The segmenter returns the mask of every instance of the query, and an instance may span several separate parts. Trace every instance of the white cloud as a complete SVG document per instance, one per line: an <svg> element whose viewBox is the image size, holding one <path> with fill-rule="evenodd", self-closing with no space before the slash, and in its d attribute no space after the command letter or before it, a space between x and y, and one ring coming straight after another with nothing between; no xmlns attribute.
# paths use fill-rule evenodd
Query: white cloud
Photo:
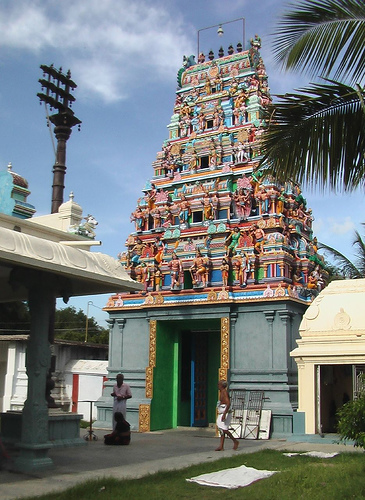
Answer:
<svg viewBox="0 0 365 500"><path fill-rule="evenodd" d="M346 234L351 233L355 230L355 225L351 218L352 217L346 216L348 217L338 218L328 218L328 228L329 232L330 232L337 235L342 235Z"/></svg>
<svg viewBox="0 0 365 500"><path fill-rule="evenodd" d="M325 243L335 247L340 245L344 243L344 240L352 241L353 233L356 227L355 223L350 216L345 217L340 217L336 218L332 217L324 217L315 219L313 226L315 233L321 235L321 241ZM339 236L343 237L345 238L339 238Z"/></svg>
<svg viewBox="0 0 365 500"><path fill-rule="evenodd" d="M46 45L50 45L51 41L48 36L50 32L47 26L48 21L42 8L37 5L29 5L23 1L11 3L7 6L3 3L0 8L0 42L1 46L15 49L30 50L36 52Z"/></svg>
<svg viewBox="0 0 365 500"><path fill-rule="evenodd" d="M316 234L320 233L325 225L325 223L323 219L321 218L315 218L313 224L313 229Z"/></svg>
<svg viewBox="0 0 365 500"><path fill-rule="evenodd" d="M192 37L183 26L183 22L176 13L168 11L169 4L136 0L132 2L125 0L64 0L57 2L42 0L35 1L30 4L28 0L18 0L0 5L0 45L15 51L27 51L34 54L51 57L57 67L55 59L63 61L65 66L72 68L72 76L85 91L96 94L107 103L126 98L130 89L140 82L147 70L158 82L167 77L172 78L182 59L182 54L191 50ZM81 93L78 98L83 99Z"/></svg>

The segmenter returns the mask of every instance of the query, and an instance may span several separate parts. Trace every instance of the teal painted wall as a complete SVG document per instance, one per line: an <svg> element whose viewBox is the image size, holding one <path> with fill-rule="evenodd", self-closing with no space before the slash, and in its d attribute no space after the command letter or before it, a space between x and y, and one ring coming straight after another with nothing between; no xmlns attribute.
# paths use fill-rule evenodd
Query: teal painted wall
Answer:
<svg viewBox="0 0 365 500"><path fill-rule="evenodd" d="M228 373L229 389L261 390L265 392L264 408L272 410L272 430L274 435L291 434L293 415L297 408L297 367L289 353L297 346L295 341L299 336L299 324L307 305L290 299L278 300L273 299L228 304L222 301L212 305L202 305L174 307L169 306L147 310L125 310L115 311L112 316L114 320L110 342L109 373L110 379L98 404L98 423L111 422L111 387L118 372L123 371L127 381L131 386L133 397L128 403L128 419L134 429L138 429L139 404L151 404L151 429L172 428L175 424L179 426L190 425L190 401L181 401L181 336L187 331L197 335L201 332L206 332L212 337L209 341L208 388L208 423L215 422L215 406L218 395L217 386L220 361L220 317L230 317L230 366ZM145 371L149 357L149 322L152 318L157 321L156 367L154 371L154 397L150 401L145 394Z"/></svg>
<svg viewBox="0 0 365 500"><path fill-rule="evenodd" d="M0 212L9 215L13 215L14 205L15 207L15 202L11 196L13 188L13 178L11 174L7 171L2 171L4 172L0 172Z"/></svg>

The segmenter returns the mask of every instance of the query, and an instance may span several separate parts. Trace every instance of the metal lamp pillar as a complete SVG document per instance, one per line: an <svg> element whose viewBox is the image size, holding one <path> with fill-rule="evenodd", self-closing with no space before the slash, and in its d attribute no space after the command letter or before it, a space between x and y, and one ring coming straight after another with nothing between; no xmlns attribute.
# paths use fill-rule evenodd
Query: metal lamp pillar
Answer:
<svg viewBox="0 0 365 500"><path fill-rule="evenodd" d="M37 94L41 102L42 101L52 109L57 109L58 113L48 117L50 122L55 126L54 131L57 141L56 161L53 170L52 200L51 213L57 213L60 206L63 202L64 181L66 170L66 143L71 134L73 126L81 124L81 121L76 117L71 109L71 105L75 100L74 96L70 92L78 86L71 79L71 72L69 71L64 75L61 67L58 71L52 66L41 65L45 78L39 80L42 86L42 93Z"/></svg>
<svg viewBox="0 0 365 500"><path fill-rule="evenodd" d="M70 127L60 125L55 127L54 131L57 141L57 146L56 161L53 167L52 203L51 213L57 213L59 206L63 203L64 181L66 170L66 143L70 136L72 131Z"/></svg>

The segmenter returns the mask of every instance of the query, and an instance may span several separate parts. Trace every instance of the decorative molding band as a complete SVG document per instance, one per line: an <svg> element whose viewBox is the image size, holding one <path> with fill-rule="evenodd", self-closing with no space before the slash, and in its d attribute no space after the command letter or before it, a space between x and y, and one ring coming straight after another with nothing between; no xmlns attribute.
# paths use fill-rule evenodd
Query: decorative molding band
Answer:
<svg viewBox="0 0 365 500"><path fill-rule="evenodd" d="M279 315L281 319L285 324L293 319L295 315L296 314L290 311L278 311Z"/></svg>
<svg viewBox="0 0 365 500"><path fill-rule="evenodd" d="M151 367L155 367L156 365L156 341L157 321L155 320L151 320L149 325L150 329L149 342L149 366Z"/></svg>
<svg viewBox="0 0 365 500"><path fill-rule="evenodd" d="M152 399L153 397L153 367L149 366L147 367L146 368L146 385L145 392L146 398Z"/></svg>
<svg viewBox="0 0 365 500"><path fill-rule="evenodd" d="M152 399L153 395L153 369L156 365L156 342L157 320L151 320L149 324L149 364L146 368L146 385L145 392L146 398Z"/></svg>
<svg viewBox="0 0 365 500"><path fill-rule="evenodd" d="M273 323L276 311L274 310L266 310L268 311L263 311L264 314L266 319L269 323Z"/></svg>
<svg viewBox="0 0 365 500"><path fill-rule="evenodd" d="M122 334L126 321L126 319L122 318L116 318L115 322L116 322L119 328L119 330Z"/></svg>
<svg viewBox="0 0 365 500"><path fill-rule="evenodd" d="M76 295L82 295L82 291L88 291L90 295L101 292L106 293L114 288L126 291L143 290L143 285L137 283L130 278L125 270L116 259L108 255L97 252L92 252L73 247L67 246L68 242L62 243L23 233L0 227L0 253L1 259L10 263L25 266L31 266L34 271L59 274L62 269L62 280L70 279L76 288L72 292L77 291ZM33 226L38 226L34 222ZM75 241L75 245L79 242Z"/></svg>
<svg viewBox="0 0 365 500"><path fill-rule="evenodd" d="M140 404L139 407L139 431L142 432L149 432L150 430L150 405L148 404Z"/></svg>
<svg viewBox="0 0 365 500"><path fill-rule="evenodd" d="M226 380L227 382L228 374L228 370L223 368L220 368L219 371L219 380Z"/></svg>
<svg viewBox="0 0 365 500"><path fill-rule="evenodd" d="M219 371L219 380L227 380L229 364L230 326L229 317L222 317L221 320L221 359Z"/></svg>

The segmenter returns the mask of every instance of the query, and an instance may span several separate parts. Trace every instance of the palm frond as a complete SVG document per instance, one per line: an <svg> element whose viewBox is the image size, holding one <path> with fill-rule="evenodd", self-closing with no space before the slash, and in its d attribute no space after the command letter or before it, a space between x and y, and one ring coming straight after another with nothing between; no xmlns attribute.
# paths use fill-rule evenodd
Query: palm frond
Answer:
<svg viewBox="0 0 365 500"><path fill-rule="evenodd" d="M345 256L340 252L333 248L323 243L319 243L318 246L319 249L324 250L330 255L340 270L341 274L349 279L360 278L364 278L365 276L357 266L353 263Z"/></svg>
<svg viewBox="0 0 365 500"><path fill-rule="evenodd" d="M277 96L280 101L267 110L267 120L271 119L268 129L262 139L263 158L260 162L280 180L292 179L300 183L305 182L321 187L328 185L333 189L349 190L365 184L365 163L364 159L365 143L365 114L359 94L359 90L331 80L326 80L325 84L313 84L306 88L300 89L295 93ZM363 89L360 94L364 96Z"/></svg>
<svg viewBox="0 0 365 500"><path fill-rule="evenodd" d="M351 84L363 82L365 71L365 0L305 0L298 3L292 4L294 10L285 13L278 24L273 45L276 58L285 69L292 69L302 71L308 71L311 76L318 74L328 78L333 72L333 79L345 79Z"/></svg>
<svg viewBox="0 0 365 500"><path fill-rule="evenodd" d="M365 277L365 243L361 237L358 231L355 231L355 238L353 242L353 245L355 248L356 265L362 276L363 277Z"/></svg>

